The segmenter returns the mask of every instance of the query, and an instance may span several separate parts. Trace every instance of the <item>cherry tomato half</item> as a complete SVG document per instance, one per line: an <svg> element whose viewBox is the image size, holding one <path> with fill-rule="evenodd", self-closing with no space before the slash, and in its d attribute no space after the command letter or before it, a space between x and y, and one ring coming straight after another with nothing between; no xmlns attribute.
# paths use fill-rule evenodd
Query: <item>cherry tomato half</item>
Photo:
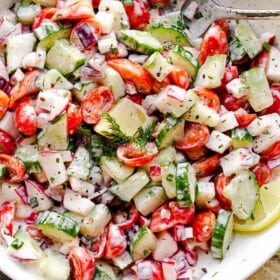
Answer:
<svg viewBox="0 0 280 280"><path fill-rule="evenodd" d="M76 105L72 103L70 103L67 109L67 128L68 134L72 134L76 132L79 128L81 125L83 120L81 110L81 108Z"/></svg>
<svg viewBox="0 0 280 280"><path fill-rule="evenodd" d="M95 272L95 263L94 259L91 254L91 252L87 249L83 247L75 247L70 251L69 256L69 261L71 265L71 270L73 277L73 279L78 280L92 280Z"/></svg>
<svg viewBox="0 0 280 280"><path fill-rule="evenodd" d="M139 213L135 206L133 205L132 205L127 208L123 209L123 208L118 210L114 213L112 213L113 217L112 218L113 222L122 230L125 230L130 228L135 225L139 217Z"/></svg>
<svg viewBox="0 0 280 280"><path fill-rule="evenodd" d="M114 97L112 92L106 87L102 86L95 89L90 93L86 95L86 96L82 101L81 107L83 120L87 123L90 124L96 124L101 119L101 115L103 112L107 112L112 108L114 101Z"/></svg>
<svg viewBox="0 0 280 280"><path fill-rule="evenodd" d="M264 50L254 58L251 63L251 68L258 67L264 67L262 68L266 69L268 65L269 55L269 51L265 50Z"/></svg>
<svg viewBox="0 0 280 280"><path fill-rule="evenodd" d="M117 150L117 157L119 161L124 163L126 165L131 167L142 166L146 164L152 160L158 153L158 149L156 145L152 142L148 142L145 146L146 147L139 147L137 144L133 143L126 143L119 146Z"/></svg>
<svg viewBox="0 0 280 280"><path fill-rule="evenodd" d="M220 154L216 154L214 155L209 157L205 159L202 159L194 163L193 166L196 171L196 175L199 179L200 178L211 175L219 168L219 164L221 156Z"/></svg>
<svg viewBox="0 0 280 280"><path fill-rule="evenodd" d="M0 153L11 155L14 153L15 148L15 144L13 139L10 135L3 131L0 131Z"/></svg>
<svg viewBox="0 0 280 280"><path fill-rule="evenodd" d="M280 141L277 142L271 146L265 151L261 154L261 158L266 160L273 159L275 157L279 156L280 154Z"/></svg>
<svg viewBox="0 0 280 280"><path fill-rule="evenodd" d="M252 170L254 173L258 182L259 186L261 186L269 182L271 178L272 173L271 170L265 162L259 162Z"/></svg>
<svg viewBox="0 0 280 280"><path fill-rule="evenodd" d="M187 89L189 85L189 76L187 72L183 69L179 67L176 67L174 66L171 72L168 75L169 80L170 78L171 83L175 85L184 89Z"/></svg>
<svg viewBox="0 0 280 280"><path fill-rule="evenodd" d="M227 110L231 111L235 111L241 108L244 108L247 102L247 100L245 97L237 98L236 98L232 95L226 91L223 91L220 95L221 98L220 99L222 104L224 105Z"/></svg>
<svg viewBox="0 0 280 280"><path fill-rule="evenodd" d="M245 128L246 127L258 116L255 114L248 114L244 113L246 114L235 114L235 117L238 123L239 127Z"/></svg>
<svg viewBox="0 0 280 280"><path fill-rule="evenodd" d="M198 96L203 103L207 106L218 112L220 107L220 100L218 96L213 90L204 88L200 88L198 89L194 89L194 91Z"/></svg>
<svg viewBox="0 0 280 280"><path fill-rule="evenodd" d="M226 198L223 194L223 190L225 187L230 181L230 177L226 177L222 172L221 174L219 174L215 181L215 185L216 197L220 203L222 208L227 210L231 210L231 201Z"/></svg>
<svg viewBox="0 0 280 280"><path fill-rule="evenodd" d="M176 223L177 224L181 224L186 225L190 223L193 219L195 214L195 207L192 205L188 207L179 207L178 202L174 201L170 201L172 202L169 202L169 208L171 212L172 216Z"/></svg>
<svg viewBox="0 0 280 280"><path fill-rule="evenodd" d="M176 141L175 145L177 149L185 150L187 151L191 150L194 151L194 150L203 146L208 142L209 136L210 134L209 129L206 125L202 124L196 123L187 122L185 125L184 135L182 139Z"/></svg>

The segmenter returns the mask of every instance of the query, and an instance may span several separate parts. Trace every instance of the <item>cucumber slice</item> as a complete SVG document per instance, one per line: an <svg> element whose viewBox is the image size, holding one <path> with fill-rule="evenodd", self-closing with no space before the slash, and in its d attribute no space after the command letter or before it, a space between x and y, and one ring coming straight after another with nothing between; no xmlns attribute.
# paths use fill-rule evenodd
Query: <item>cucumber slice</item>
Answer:
<svg viewBox="0 0 280 280"><path fill-rule="evenodd" d="M150 186L143 189L138 193L133 198L135 205L138 210L142 215L146 216L153 212L155 209L166 201L166 196L164 190L161 186Z"/></svg>
<svg viewBox="0 0 280 280"><path fill-rule="evenodd" d="M112 268L109 264L105 262L100 260L96 260L95 263L95 274L93 279L91 280L115 280L117 279L115 274Z"/></svg>
<svg viewBox="0 0 280 280"><path fill-rule="evenodd" d="M209 182L201 180L197 182L196 189L196 195L195 202L198 207L204 208L211 200L215 198L215 186L213 182Z"/></svg>
<svg viewBox="0 0 280 280"><path fill-rule="evenodd" d="M228 185L226 185L223 191L224 196L230 200L232 205L232 211L239 219L244 220L250 218L254 210L259 199L259 187L254 173L248 170L243 170L233 178Z"/></svg>
<svg viewBox="0 0 280 280"><path fill-rule="evenodd" d="M149 55L153 53L159 51L159 53L162 49L162 45L161 44L150 32L137 30L120 30L117 36L119 41L120 41L133 50L141 53Z"/></svg>
<svg viewBox="0 0 280 280"><path fill-rule="evenodd" d="M223 54L216 54L212 56L208 56L206 60L203 65L202 65L198 71L197 76L195 82L195 87L216 88L220 86L221 85L221 81L225 71L226 62L227 56Z"/></svg>
<svg viewBox="0 0 280 280"><path fill-rule="evenodd" d="M108 157L106 156L102 156L100 160L100 166L103 172L110 175L113 179L119 183L122 182L132 175L134 171L134 169L135 168L129 167L120 162L115 158Z"/></svg>
<svg viewBox="0 0 280 280"><path fill-rule="evenodd" d="M27 173L38 173L42 172L42 168L38 160L38 149L36 145L25 145L27 146L18 147L15 152L15 156L21 160L24 164L26 168Z"/></svg>
<svg viewBox="0 0 280 280"><path fill-rule="evenodd" d="M172 50L168 56L168 61L172 64L176 65L182 68L193 78L196 76L199 67L197 59L193 56L193 54L185 49L181 46L180 45L176 45Z"/></svg>
<svg viewBox="0 0 280 280"><path fill-rule="evenodd" d="M32 52L36 42L36 39L33 33L26 33L22 34L13 36L8 36L7 41L6 49L7 55L7 64L8 72L10 73L14 71L18 68L22 66L22 61L25 55L26 55Z"/></svg>
<svg viewBox="0 0 280 280"><path fill-rule="evenodd" d="M143 259L149 256L152 252L155 249L157 240L154 234L146 227L141 227L133 237L133 239L131 245L131 253L134 260Z"/></svg>
<svg viewBox="0 0 280 280"><path fill-rule="evenodd" d="M161 166L166 166L175 161L176 157L176 149L172 146L170 146L165 148L161 150L160 150L159 154L156 156L152 162L153 163L157 163Z"/></svg>
<svg viewBox="0 0 280 280"><path fill-rule="evenodd" d="M142 189L148 184L150 180L148 176L145 171L139 170L122 183L115 185L110 188L110 191L124 201L129 201Z"/></svg>
<svg viewBox="0 0 280 280"><path fill-rule="evenodd" d="M156 38L162 43L167 42L167 41L177 45L184 46L191 46L191 43L189 38L185 31L182 29L172 25L165 24L158 22L160 23L151 23L148 27L148 29L152 35Z"/></svg>
<svg viewBox="0 0 280 280"><path fill-rule="evenodd" d="M214 258L223 259L226 253L233 238L233 212L222 209L221 209L218 214L216 223L214 229L213 236L211 240L211 253Z"/></svg>
<svg viewBox="0 0 280 280"><path fill-rule="evenodd" d="M176 119L172 117L168 117L166 120L166 124L164 126L160 131L155 141L155 142L160 149L170 146L174 141L179 139L183 137L184 133L184 120L180 119Z"/></svg>
<svg viewBox="0 0 280 280"><path fill-rule="evenodd" d="M52 239L59 242L69 242L76 238L79 232L79 225L76 221L69 217L63 214L60 214L56 212L52 211L46 211L41 213L40 213L37 219L36 224L37 228L41 230L43 234Z"/></svg>
<svg viewBox="0 0 280 280"><path fill-rule="evenodd" d="M104 232L105 228L110 221L111 219L111 215L110 211L106 205L104 204L97 204L94 208L91 213L84 217L82 219L80 227L80 232L85 235L87 235L91 237L96 237L102 235Z"/></svg>
<svg viewBox="0 0 280 280"><path fill-rule="evenodd" d="M170 163L170 164L161 168L162 178L162 185L168 198L172 199L176 197L176 166L172 163Z"/></svg>
<svg viewBox="0 0 280 280"><path fill-rule="evenodd" d="M195 200L196 178L194 169L189 162L184 162L182 163L178 163L176 173L176 194L178 203L180 207L187 207L193 204Z"/></svg>
<svg viewBox="0 0 280 280"><path fill-rule="evenodd" d="M36 16L40 11L41 10L41 6L36 4L33 4L32 1L28 1L30 3L25 4L26 1L22 1L20 6L17 10L16 13L17 21L20 22L25 25L29 25L32 24Z"/></svg>
<svg viewBox="0 0 280 280"><path fill-rule="evenodd" d="M253 143L253 138L246 128L236 128L231 131L232 144L233 148L235 149L243 147L248 147L252 145Z"/></svg>
<svg viewBox="0 0 280 280"><path fill-rule="evenodd" d="M262 44L260 40L256 36L247 21L240 21L238 25L236 26L235 31L235 35L239 40L242 46L250 58L251 59L253 59L256 55L260 53L262 49Z"/></svg>
<svg viewBox="0 0 280 280"><path fill-rule="evenodd" d="M229 48L230 58L233 62L242 60L247 54L245 50L241 44L238 38L234 37L230 42L229 44Z"/></svg>
<svg viewBox="0 0 280 280"><path fill-rule="evenodd" d="M86 56L79 51L76 47L70 45L68 41L64 39L59 39L61 40L56 40L54 45L52 46L47 55L46 60L46 65L48 69L54 69L58 70L61 74L66 75L71 73L80 66L83 65L86 60Z"/></svg>
<svg viewBox="0 0 280 280"><path fill-rule="evenodd" d="M41 131L38 136L38 140L39 150L44 150L48 149L53 150L66 150L68 146L68 142L67 123L67 117L65 113L64 113L53 123L46 126L44 130Z"/></svg>
<svg viewBox="0 0 280 280"><path fill-rule="evenodd" d="M242 73L240 77L241 79L249 89L247 98L254 111L258 112L269 107L273 104L273 97L269 87L269 85L264 69L261 67L256 67Z"/></svg>

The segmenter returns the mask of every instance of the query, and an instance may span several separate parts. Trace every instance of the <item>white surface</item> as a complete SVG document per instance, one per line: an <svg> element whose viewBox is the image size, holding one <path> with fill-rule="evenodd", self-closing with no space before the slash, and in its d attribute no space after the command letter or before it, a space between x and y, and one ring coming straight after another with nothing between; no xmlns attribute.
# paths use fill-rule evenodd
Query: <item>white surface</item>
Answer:
<svg viewBox="0 0 280 280"><path fill-rule="evenodd" d="M210 254L206 255L204 254L200 257L198 266L207 268L208 274L202 278L206 280L212 279L217 280L241 280L245 279L252 274L270 258L271 258L280 247L280 240L279 236L280 230L280 221L279 221L267 230L257 235L236 235L226 257L222 262L214 260L211 258ZM3 247L0 246L0 270L14 280L40 280L44 279L29 268L30 264L23 264L7 256ZM268 21L257 25L261 28L257 31L260 35L264 30L275 31L280 30L280 21L272 23ZM0 6L0 10L7 6L8 0L1 0ZM232 0L235 4L238 1ZM260 1L254 1L254 4Z"/></svg>

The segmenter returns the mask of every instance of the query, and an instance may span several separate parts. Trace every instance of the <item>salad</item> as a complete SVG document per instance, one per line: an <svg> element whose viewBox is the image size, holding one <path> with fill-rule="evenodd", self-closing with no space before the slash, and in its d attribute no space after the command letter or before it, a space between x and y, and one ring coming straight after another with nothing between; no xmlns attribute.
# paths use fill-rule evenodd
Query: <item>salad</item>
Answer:
<svg viewBox="0 0 280 280"><path fill-rule="evenodd" d="M16 2L9 10L1 11L0 34L1 49L0 74L0 241L11 257L29 267L33 266L45 279L56 280L126 279L151 280L201 279L207 272L207 267L196 267L200 251L207 251L212 258L221 259L225 258L236 231L253 233L265 229L280 217L279 168L280 162L280 50L276 47L274 34L266 33L259 38L247 22L230 23L225 20L215 21L201 39L191 37L179 12L162 13L165 5L176 5L166 0L66 0L22 0ZM190 20L203 16L198 7L194 4L182 14Z"/></svg>

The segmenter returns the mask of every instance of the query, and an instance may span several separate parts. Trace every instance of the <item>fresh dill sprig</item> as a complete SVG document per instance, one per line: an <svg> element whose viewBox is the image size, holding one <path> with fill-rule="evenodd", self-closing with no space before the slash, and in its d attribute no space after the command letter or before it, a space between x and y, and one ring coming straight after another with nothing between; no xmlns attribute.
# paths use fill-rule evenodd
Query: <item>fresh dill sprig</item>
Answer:
<svg viewBox="0 0 280 280"><path fill-rule="evenodd" d="M149 124L144 127L139 127L133 138L133 142L140 146L140 147L144 147L146 143L150 140L151 136L154 131L156 126L156 122L154 120L153 122Z"/></svg>

